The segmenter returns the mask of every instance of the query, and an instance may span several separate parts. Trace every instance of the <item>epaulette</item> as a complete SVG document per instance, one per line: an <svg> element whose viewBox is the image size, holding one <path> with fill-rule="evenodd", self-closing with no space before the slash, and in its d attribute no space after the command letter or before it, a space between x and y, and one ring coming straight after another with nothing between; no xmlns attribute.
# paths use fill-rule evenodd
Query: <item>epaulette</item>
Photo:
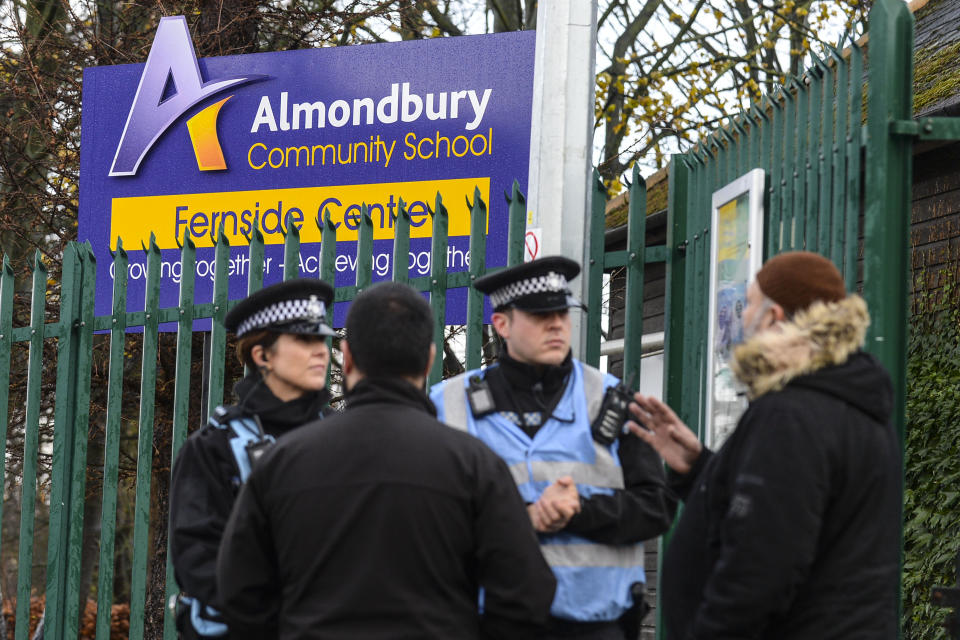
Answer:
<svg viewBox="0 0 960 640"><path fill-rule="evenodd" d="M220 428L224 428L233 420L246 417L241 408L237 405L218 405L208 418L208 423L212 426Z"/></svg>

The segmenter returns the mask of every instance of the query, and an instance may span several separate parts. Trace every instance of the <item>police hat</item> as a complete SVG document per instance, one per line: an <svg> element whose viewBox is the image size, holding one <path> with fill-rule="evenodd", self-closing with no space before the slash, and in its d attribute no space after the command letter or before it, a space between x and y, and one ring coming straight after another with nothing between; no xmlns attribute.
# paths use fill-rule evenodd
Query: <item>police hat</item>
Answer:
<svg viewBox="0 0 960 640"><path fill-rule="evenodd" d="M243 300L227 314L224 323L227 329L240 337L252 331L264 330L281 333L309 335L332 336L336 334L326 321L327 308L333 303L334 288L326 282L315 279L300 278L286 281L267 287L253 293Z"/></svg>
<svg viewBox="0 0 960 640"><path fill-rule="evenodd" d="M499 311L508 308L513 308L532 313L542 313L575 307L586 309L585 305L573 296L567 284L580 273L580 266L573 260L560 256L550 256L524 263L479 278L472 284L476 289L488 295L495 310Z"/></svg>

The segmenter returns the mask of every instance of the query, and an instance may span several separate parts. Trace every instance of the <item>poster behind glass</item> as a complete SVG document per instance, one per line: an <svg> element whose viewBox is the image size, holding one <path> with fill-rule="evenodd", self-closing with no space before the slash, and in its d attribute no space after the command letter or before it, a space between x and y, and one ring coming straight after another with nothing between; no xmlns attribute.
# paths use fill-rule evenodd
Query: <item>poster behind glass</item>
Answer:
<svg viewBox="0 0 960 640"><path fill-rule="evenodd" d="M707 444L715 449L719 448L734 429L747 404L743 388L735 378L729 364L734 348L743 341L743 312L746 306L746 288L762 262L764 172L757 168L714 193L712 201L712 224L708 344L707 425Z"/></svg>

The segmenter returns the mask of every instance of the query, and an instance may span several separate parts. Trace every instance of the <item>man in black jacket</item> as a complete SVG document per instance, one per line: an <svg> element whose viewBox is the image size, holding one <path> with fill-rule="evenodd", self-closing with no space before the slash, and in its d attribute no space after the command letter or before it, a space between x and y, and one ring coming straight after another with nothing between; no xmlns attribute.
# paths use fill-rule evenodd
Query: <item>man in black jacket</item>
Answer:
<svg viewBox="0 0 960 640"><path fill-rule="evenodd" d="M348 409L344 414L326 419L320 428L300 430L265 454L241 492L226 530L218 561L218 586L223 614L239 637L360 640L379 638L507 639L535 637L549 610L555 587L553 575L540 553L538 543L523 504L505 464L480 441L440 424L423 388L434 354L431 310L421 295L405 285L387 283L373 286L354 300L346 324L349 343L341 342ZM483 588L482 609L477 606Z"/></svg>
<svg viewBox="0 0 960 640"><path fill-rule="evenodd" d="M752 403L718 453L709 451L666 405L638 393L633 411L646 429L632 423L631 430L658 451L671 468L670 482L686 503L663 563L662 603L669 639L760 638L774 640L886 640L896 637L901 485L899 440L890 422L893 401L891 381L879 362L861 350L869 318L864 301L856 295L847 296L841 275L830 261L813 253L791 252L769 259L749 288L743 317L745 340L734 352L731 368L745 386Z"/></svg>

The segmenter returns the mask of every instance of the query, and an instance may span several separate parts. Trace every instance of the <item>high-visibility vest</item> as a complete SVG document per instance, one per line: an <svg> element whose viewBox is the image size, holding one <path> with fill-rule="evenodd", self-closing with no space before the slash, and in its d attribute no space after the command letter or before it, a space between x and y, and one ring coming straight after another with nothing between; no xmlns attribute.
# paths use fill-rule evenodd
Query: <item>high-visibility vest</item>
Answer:
<svg viewBox="0 0 960 640"><path fill-rule="evenodd" d="M575 360L563 397L532 439L515 423L496 412L476 419L471 413L466 393L471 377L485 375L485 371L473 370L447 380L431 389L431 398L438 410L438 419L452 427L467 431L482 440L505 461L525 502L534 503L548 485L564 475L572 476L580 495L586 498L600 494L609 495L626 487L618 455L618 440L607 447L593 440L590 424L599 411L605 389L618 383L615 377ZM555 617L581 621L607 621L617 619L634 604L630 586L645 580L643 544L615 545L601 544L564 531L555 534L538 534L543 555L554 571L558 584L551 611Z"/></svg>

